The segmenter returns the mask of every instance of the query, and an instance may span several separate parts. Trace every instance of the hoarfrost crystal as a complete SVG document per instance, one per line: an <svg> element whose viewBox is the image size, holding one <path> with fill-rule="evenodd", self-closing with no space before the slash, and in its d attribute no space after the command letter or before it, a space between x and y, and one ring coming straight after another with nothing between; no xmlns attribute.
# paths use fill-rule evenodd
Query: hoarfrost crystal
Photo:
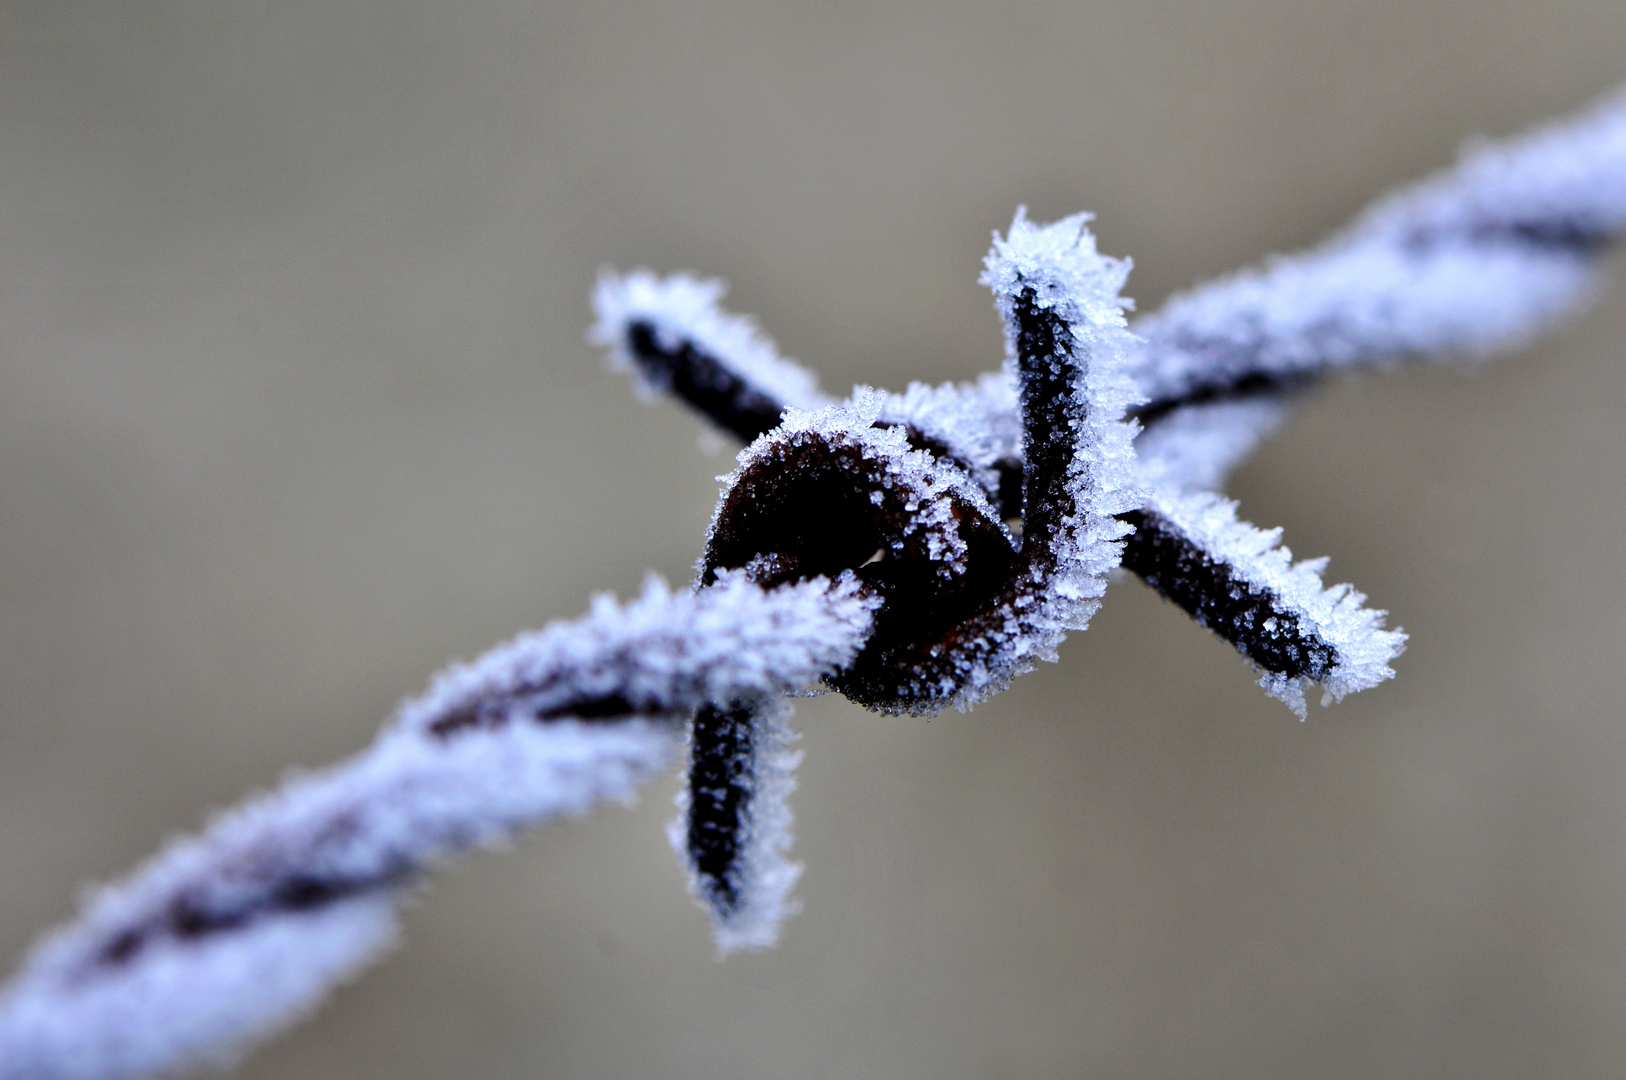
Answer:
<svg viewBox="0 0 1626 1080"><path fill-rule="evenodd" d="M129 1080L221 1063L302 1013L391 942L402 890L451 855L609 798L625 799L669 762L688 729L689 781L671 834L723 952L774 943L801 868L787 859L795 751L784 697L819 681L878 711L928 714L993 694L1087 624L1120 563L1240 651L1259 670L1261 686L1304 716L1306 688L1321 685L1324 703L1387 680L1405 641L1350 585L1323 586L1323 560L1294 563L1276 531L1243 523L1220 490L1228 473L1285 420L1301 393L1335 371L1508 349L1595 294L1603 249L1626 228L1626 93L1577 118L1467 155L1457 167L1385 199L1324 245L1197 288L1129 325L1120 293L1130 264L1097 254L1083 214L1041 227L1019 213L984 265L1008 339L1004 370L971 383L885 392L863 387L838 404L746 318L721 310L722 285L687 275L602 275L591 337L647 391L670 391L746 444L714 517L695 591L674 596L654 582L630 605L599 599L585 618L527 635L441 675L357 757L245 804L88 900L79 919L41 942L0 998L0 1080Z"/></svg>

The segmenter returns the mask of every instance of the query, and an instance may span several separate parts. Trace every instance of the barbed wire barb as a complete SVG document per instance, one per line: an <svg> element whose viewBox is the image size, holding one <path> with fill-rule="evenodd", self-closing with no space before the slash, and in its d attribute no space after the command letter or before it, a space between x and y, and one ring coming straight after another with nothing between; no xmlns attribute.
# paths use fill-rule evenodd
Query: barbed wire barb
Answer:
<svg viewBox="0 0 1626 1080"><path fill-rule="evenodd" d="M694 590L673 594L656 581L626 605L600 597L586 616L522 637L441 674L356 757L245 803L85 901L79 919L40 942L0 997L0 1080L130 1080L223 1063L308 1010L394 940L396 905L406 889L451 856L608 799L625 799L688 745L689 777L671 833L723 951L771 945L795 903L788 800L796 761L785 696L820 684L882 713L930 714L995 694L1089 622L1120 564L1236 648L1257 670L1262 687L1304 716L1308 688L1332 700L1386 681L1406 639L1350 585L1324 586L1322 559L1294 563L1279 534L1243 522L1222 492L1227 474L1284 422L1303 395L1336 373L1444 357L1489 355L1518 345L1597 294L1603 249L1626 229L1626 93L1577 117L1501 144L1475 146L1456 167L1383 200L1325 245L1198 287L1131 323L1122 293L1129 262L1099 255L1083 214L1041 227L1019 213L984 264L1008 340L1005 368L973 383L828 396L749 319L721 309L722 285L688 275L602 274L591 337L650 394L668 391L747 444L717 506Z"/></svg>

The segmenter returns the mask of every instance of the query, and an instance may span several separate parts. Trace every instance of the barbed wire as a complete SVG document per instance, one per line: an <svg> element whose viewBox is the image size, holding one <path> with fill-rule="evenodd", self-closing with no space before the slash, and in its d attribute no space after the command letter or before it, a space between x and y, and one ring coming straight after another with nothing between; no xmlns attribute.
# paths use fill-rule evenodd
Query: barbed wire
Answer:
<svg viewBox="0 0 1626 1080"><path fill-rule="evenodd" d="M723 312L718 282L637 272L600 278L592 337L650 390L671 392L747 443L713 519L695 591L673 594L657 581L626 606L601 597L584 618L524 636L438 676L424 695L404 705L366 752L236 809L86 901L80 919L41 942L0 999L0 1080L137 1078L225 1062L305 1012L393 940L395 906L407 886L451 855L631 792L667 766L688 733L689 779L671 835L713 920L720 952L773 944L801 868L787 860L793 767L785 697L819 682L881 712L929 714L995 694L1089 622L1116 567L1125 567L1239 650L1258 670L1262 688L1305 715L1305 689L1320 685L1324 703L1387 680L1405 639L1349 585L1323 586L1324 561L1294 562L1278 535L1243 522L1220 490L1229 471L1281 424L1302 394L1333 373L1414 359L1487 354L1516 345L1584 302L1598 284L1600 251L1626 228L1626 97L1616 96L1574 120L1468 154L1457 167L1383 201L1325 246L1196 289L1131 325L1120 293L1129 264L1098 254L1084 214L1039 227L1019 213L984 265L1008 338L1005 371L965 384L828 397L748 319Z"/></svg>

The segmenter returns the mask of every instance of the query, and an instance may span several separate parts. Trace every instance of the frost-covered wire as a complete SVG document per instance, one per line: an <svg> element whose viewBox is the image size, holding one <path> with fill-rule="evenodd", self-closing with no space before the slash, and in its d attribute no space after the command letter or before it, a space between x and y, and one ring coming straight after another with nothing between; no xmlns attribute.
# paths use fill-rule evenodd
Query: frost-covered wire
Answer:
<svg viewBox="0 0 1626 1080"><path fill-rule="evenodd" d="M964 459L944 451L937 436L953 438L952 415L926 416L927 391L888 413L886 395L861 387L847 403L810 412L790 410L782 424L743 451L715 515L700 576L703 586L734 569L767 586L846 566L881 600L874 631L857 657L825 681L848 697L882 711L932 714L951 704L962 708L1002 688L1041 659L1052 659L1065 632L1086 627L1120 558L1127 526L1118 516L1142 501L1133 484L1133 426L1122 419L1133 389L1120 372L1129 338L1119 292L1129 267L1099 254L1082 215L1040 228L1019 214L1006 238L997 238L984 275L1007 322L1009 376L1020 392L1023 534L1014 537ZM789 844L783 800L794 764L772 703L757 701L733 709L703 708L692 725L689 782L673 837L690 869L694 892L712 914L720 950L772 944L796 870L779 853Z"/></svg>
<svg viewBox="0 0 1626 1080"><path fill-rule="evenodd" d="M1626 229L1626 93L1618 92L1581 115L1504 143L1472 145L1457 165L1377 202L1344 231L1310 252L1275 259L1178 296L1133 328L1147 340L1131 371L1147 402L1138 413L1148 425L1182 407L1291 390L1329 371L1411 358L1481 356L1521 344L1592 295L1598 281L1600 251Z"/></svg>
<svg viewBox="0 0 1626 1080"><path fill-rule="evenodd" d="M926 714L993 694L1088 623L1120 562L1258 667L1262 686L1300 713L1313 683L1331 700L1386 680L1405 639L1349 585L1323 586L1320 561L1293 563L1278 534L1245 524L1219 491L1228 472L1286 419L1296 394L1331 372L1409 358L1484 354L1522 341L1586 298L1597 281L1599 251L1626 227L1626 95L1569 122L1471 153L1455 168L1385 200L1324 246L1195 289L1128 328L1120 292L1129 264L1097 254L1082 215L1039 227L1020 214L984 264L1009 346L1005 371L966 385L858 391L836 403L748 319L721 310L722 285L684 275L603 274L593 298L598 318L590 336L647 391L669 391L747 443L714 517L695 592L674 596L655 584L628 606L598 600L586 618L528 635L441 675L360 755L233 811L88 901L79 920L42 942L0 998L0 1080L103 1080L142 1077L221 1061L305 1011L388 944L402 890L443 859L533 823L629 795L672 757L688 727L689 777L671 833L724 951L770 945L793 904L788 798L796 765L784 696L817 680L878 711Z"/></svg>
<svg viewBox="0 0 1626 1080"><path fill-rule="evenodd" d="M727 569L743 568L765 585L850 567L884 599L873 635L855 660L829 680L831 687L864 704L889 712L927 713L970 704L999 690L1040 659L1050 659L1066 631L1084 629L1118 563L1127 526L1116 517L1142 501L1134 483L1132 427L1122 419L1134 391L1120 371L1130 344L1118 293L1128 265L1099 255L1082 215L1040 228L1019 214L1006 238L997 240L984 274L1007 321L1009 379L1018 387L1023 454L1021 539L1008 531L999 508L955 453L888 415L886 394L861 387L847 403L812 412L790 411L782 424L744 450L716 511L702 566L702 582Z"/></svg>
<svg viewBox="0 0 1626 1080"><path fill-rule="evenodd" d="M1154 495L1139 518L1124 561L1165 596L1235 645L1261 670L1261 685L1302 712L1303 686L1319 681L1326 701L1393 676L1388 664L1404 646L1404 634L1382 630L1381 614L1356 607L1362 595L1345 585L1323 594L1318 563L1299 564L1286 577L1285 555L1268 554L1276 572L1257 561L1274 548L1273 536L1233 520L1231 504L1195 493L1219 490L1230 470L1285 421L1294 398L1331 373L1410 360L1484 356L1518 346L1588 300L1600 285L1603 249L1626 231L1626 93L1618 92L1583 114L1504 143L1473 145L1456 166L1377 202L1344 231L1310 252L1275 259L1178 296L1133 327L1145 342L1131 361L1131 373L1146 401L1135 413L1146 427L1139 441L1141 476ZM1304 597L1338 595L1339 632L1330 623L1307 638L1301 654L1259 627L1307 627L1319 619L1287 594L1302 588ZM1257 606L1263 619L1255 627L1239 619Z"/></svg>
<svg viewBox="0 0 1626 1080"><path fill-rule="evenodd" d="M729 706L705 705L698 710L691 728L688 781L677 797L679 815L670 825L669 840L689 871L691 892L711 916L719 957L741 949L763 949L776 944L782 922L800 908L789 896L804 868L785 857L792 841L789 797L795 786L794 772L802 755L791 747L797 737L786 724L791 710L785 699L757 698Z"/></svg>
<svg viewBox="0 0 1626 1080"><path fill-rule="evenodd" d="M1324 704L1393 677L1388 664L1404 647L1405 633L1383 629L1383 613L1363 607L1365 597L1347 584L1324 588L1320 575L1326 559L1292 563L1290 550L1279 546L1281 530L1263 531L1236 519L1234 503L1212 493L1156 493L1131 517L1138 540L1126 550L1125 565L1199 622L1234 644L1261 668L1260 686L1305 718L1304 688L1313 683L1324 686Z"/></svg>
<svg viewBox="0 0 1626 1080"><path fill-rule="evenodd" d="M621 277L607 271L601 274L592 299L598 321L589 332L589 340L606 348L612 366L633 375L645 393L673 392L706 415L712 422L747 442L776 426L786 408L813 409L833 402L818 390L813 373L779 354L773 342L762 334L751 319L722 311L718 303L726 289L719 281L678 274L662 278L641 270Z"/></svg>
<svg viewBox="0 0 1626 1080"><path fill-rule="evenodd" d="M456 852L504 839L520 827L631 796L640 783L666 768L692 712L704 703L762 699L804 687L848 659L868 634L874 602L855 581L811 581L766 592L735 574L700 592L672 595L653 578L640 599L622 606L600 597L586 617L530 634L439 675L422 697L406 703L369 749L349 762L289 781L280 790L220 817L199 837L180 840L128 879L90 897L79 920L43 941L0 1001L0 1077L4 1080L102 1080L139 1077L230 1060L245 1047L314 1007L324 992L374 958L394 938L396 903L420 874Z"/></svg>
<svg viewBox="0 0 1626 1080"><path fill-rule="evenodd" d="M1182 533L1182 515L1159 512L1199 492L1219 492L1230 472L1287 420L1301 393L1334 372L1421 359L1484 356L1519 345L1592 297L1600 281L1601 252L1626 229L1626 92L1618 92L1581 115L1500 144L1475 144L1457 165L1380 201L1323 245L1195 288L1130 326L1140 340L1126 351L1126 370L1139 400L1129 414L1140 422L1135 482L1148 493L1148 504L1124 519L1139 530L1127 537L1124 564L1236 647L1261 671L1261 683L1296 707L1307 682L1320 682L1330 699L1393 675L1388 664L1403 648L1404 634L1383 630L1380 611L1361 616L1372 636L1322 643L1342 658L1305 666L1234 620L1213 617L1228 598L1203 594L1204 582L1255 580L1258 570L1212 532ZM912 387L883 399L877 422L898 426L910 443L973 479L1004 519L1022 519L1022 432L1017 382L1008 371L970 384ZM628 336L629 326L600 318L599 340ZM1283 626L1304 616L1289 605L1264 615ZM1311 561L1294 572L1320 590L1320 563ZM1176 567L1215 567L1216 575L1181 577ZM1338 673L1357 668L1369 674L1353 682ZM1254 601L1269 606L1276 592L1265 589ZM1361 595L1345 586L1332 587L1351 598Z"/></svg>

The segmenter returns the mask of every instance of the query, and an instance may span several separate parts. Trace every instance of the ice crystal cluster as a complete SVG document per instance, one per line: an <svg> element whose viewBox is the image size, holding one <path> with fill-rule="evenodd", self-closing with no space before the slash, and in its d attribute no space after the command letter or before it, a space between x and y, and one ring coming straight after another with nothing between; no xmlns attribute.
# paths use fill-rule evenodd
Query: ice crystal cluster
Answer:
<svg viewBox="0 0 1626 1080"><path fill-rule="evenodd" d="M1584 301L1597 286L1601 251L1626 228L1626 97L1614 97L1574 120L1469 153L1457 167L1385 199L1324 245L1197 288L1132 324L1122 295L1129 263L1099 255L1083 214L1041 227L1019 213L983 269L1008 342L1003 370L969 384L826 395L748 319L722 310L722 285L687 275L605 274L596 288L593 339L646 390L675 396L745 443L712 522L694 589L673 594L657 581L625 606L601 597L585 617L524 636L438 676L360 755L234 810L88 899L78 920L42 940L0 998L0 1080L101 1080L170 1074L225 1061L308 1010L391 941L402 892L452 854L631 793L687 746L689 779L670 833L723 951L772 945L794 904L788 803L796 760L785 697L821 684L880 712L929 714L995 694L1090 621L1115 570L1125 568L1236 648L1257 671L1261 687L1305 716L1305 691L1319 686L1324 703L1387 680L1406 639L1350 585L1325 586L1322 560L1294 562L1278 533L1245 523L1221 492L1227 473L1284 421L1297 397L1331 373L1413 360L1485 355L1517 345Z"/></svg>

